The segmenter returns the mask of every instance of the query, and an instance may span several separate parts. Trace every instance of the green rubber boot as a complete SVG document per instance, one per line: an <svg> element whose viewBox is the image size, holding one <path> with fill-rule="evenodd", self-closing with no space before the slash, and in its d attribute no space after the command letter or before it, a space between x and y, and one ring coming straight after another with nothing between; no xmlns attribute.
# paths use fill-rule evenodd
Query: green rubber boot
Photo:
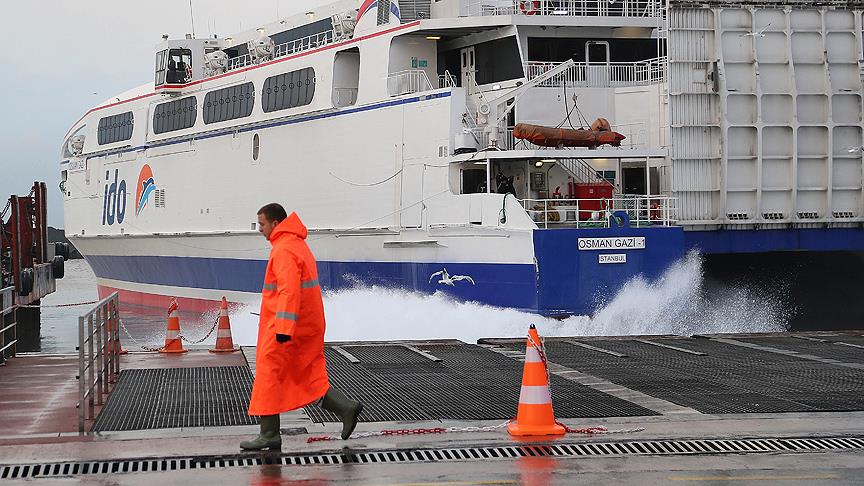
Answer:
<svg viewBox="0 0 864 486"><path fill-rule="evenodd" d="M280 420L279 415L262 416L260 419L260 434L254 439L250 441L245 441L240 443L241 449L246 450L281 449Z"/></svg>
<svg viewBox="0 0 864 486"><path fill-rule="evenodd" d="M357 424L357 419L364 406L358 401L349 398L340 391L331 386L323 398L322 403L323 408L337 415L343 421L343 429L340 437L344 440L348 439L353 432Z"/></svg>

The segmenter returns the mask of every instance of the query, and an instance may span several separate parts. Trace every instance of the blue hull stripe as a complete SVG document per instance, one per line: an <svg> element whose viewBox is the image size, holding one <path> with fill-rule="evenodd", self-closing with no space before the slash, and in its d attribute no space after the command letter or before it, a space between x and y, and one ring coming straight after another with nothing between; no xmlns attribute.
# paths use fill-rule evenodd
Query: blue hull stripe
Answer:
<svg viewBox="0 0 864 486"><path fill-rule="evenodd" d="M706 254L759 253L782 251L864 251L864 228L817 228L813 229L787 229L688 231L684 231L685 247L697 249Z"/></svg>
<svg viewBox="0 0 864 486"><path fill-rule="evenodd" d="M319 281L323 288L330 290L349 288L356 284L415 290L426 293L441 291L462 300L475 301L491 305L529 309L536 309L536 290L534 266L529 264L435 263L365 262L346 262L318 261ZM109 256L92 255L85 257L98 277L128 282L165 286L261 293L267 262L258 260L153 256ZM475 285L467 281L455 282L453 287L438 283L439 277L429 281L431 275L445 268L452 275L467 275L473 278Z"/></svg>

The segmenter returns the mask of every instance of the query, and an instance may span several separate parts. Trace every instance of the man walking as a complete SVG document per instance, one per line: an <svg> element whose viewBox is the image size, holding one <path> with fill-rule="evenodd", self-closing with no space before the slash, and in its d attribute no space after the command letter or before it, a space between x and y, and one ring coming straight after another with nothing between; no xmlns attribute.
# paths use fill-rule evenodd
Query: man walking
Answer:
<svg viewBox="0 0 864 486"><path fill-rule="evenodd" d="M247 450L279 448L281 443L279 414L315 403L340 417L343 423L342 438L347 439L355 428L363 404L349 398L329 384L324 353L325 319L316 263L306 242L307 230L295 212L288 216L282 205L271 203L258 210L259 231L268 239L272 247L264 281L256 354L256 374L248 413L252 416L260 416L260 435L253 440L241 442L241 448Z"/></svg>

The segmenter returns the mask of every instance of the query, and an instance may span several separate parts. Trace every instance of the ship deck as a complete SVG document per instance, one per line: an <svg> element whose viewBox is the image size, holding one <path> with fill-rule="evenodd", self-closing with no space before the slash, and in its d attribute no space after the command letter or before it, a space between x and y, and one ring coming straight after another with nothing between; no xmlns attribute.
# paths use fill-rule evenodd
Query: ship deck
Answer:
<svg viewBox="0 0 864 486"><path fill-rule="evenodd" d="M611 432L517 441L499 427L516 413L525 339L485 339L474 345L453 341L328 343L326 353L332 383L367 404L357 432L399 430L403 432L338 441L307 442L309 438L337 433L336 417L314 406L282 415L283 443L282 453L240 454L236 442L257 432L257 425L245 414L255 363L255 347L231 354L212 354L197 348L181 356L133 352L121 358L121 375L95 421L87 423L89 433L79 435L77 430L76 356L20 356L0 370L0 476L5 480L35 478L50 482L74 478L137 484L154 480L235 482L312 481L316 484L396 484L453 480L463 484L568 484L640 478L649 484L731 478L787 477L802 484L854 484L864 467L864 332L839 332L694 336L579 337L546 339L554 407L558 418L571 428L604 427ZM437 464L447 463L447 474Z"/></svg>

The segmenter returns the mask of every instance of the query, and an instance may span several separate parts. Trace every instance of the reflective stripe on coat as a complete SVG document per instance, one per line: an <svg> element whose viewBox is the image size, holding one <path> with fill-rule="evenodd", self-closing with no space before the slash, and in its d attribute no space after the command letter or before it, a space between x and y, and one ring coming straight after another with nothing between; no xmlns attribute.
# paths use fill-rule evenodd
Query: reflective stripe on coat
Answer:
<svg viewBox="0 0 864 486"><path fill-rule="evenodd" d="M320 399L329 389L324 350L325 316L315 260L306 242L307 230L296 214L292 214L274 229L270 236L271 252L262 289L262 299L256 355L256 374L248 413L255 416L272 415L300 408ZM290 342L282 343L276 342L276 333L291 336Z"/></svg>

